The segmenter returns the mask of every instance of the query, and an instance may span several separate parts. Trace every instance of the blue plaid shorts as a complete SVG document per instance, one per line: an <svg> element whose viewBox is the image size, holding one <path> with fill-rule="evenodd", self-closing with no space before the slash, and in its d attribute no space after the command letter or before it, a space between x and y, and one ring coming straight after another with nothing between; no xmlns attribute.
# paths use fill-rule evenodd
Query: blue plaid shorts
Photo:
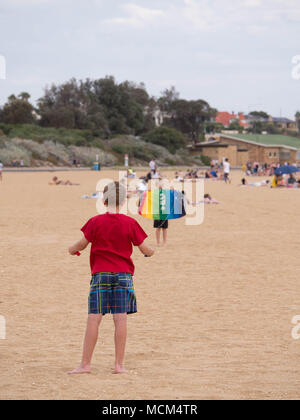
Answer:
<svg viewBox="0 0 300 420"><path fill-rule="evenodd" d="M135 293L133 283L133 276L128 273L98 273L93 275L90 285L89 304L89 314L101 314L105 315L110 313L115 314L132 314L137 312L137 306Z"/></svg>

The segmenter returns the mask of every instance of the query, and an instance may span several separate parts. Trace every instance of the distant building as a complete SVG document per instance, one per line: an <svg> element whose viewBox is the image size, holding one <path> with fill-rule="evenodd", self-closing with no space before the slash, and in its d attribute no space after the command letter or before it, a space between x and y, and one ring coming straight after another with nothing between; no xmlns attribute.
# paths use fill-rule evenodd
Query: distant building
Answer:
<svg viewBox="0 0 300 420"><path fill-rule="evenodd" d="M247 127L248 129L249 125L244 114L242 113L235 114L233 111L232 113L226 112L218 112L215 121L224 125L225 128L229 128L231 124L235 122L239 122L240 126L246 129Z"/></svg>
<svg viewBox="0 0 300 420"><path fill-rule="evenodd" d="M144 112L145 116L146 115L150 113L152 114L152 117L156 127L161 127L166 119L170 119L172 117L169 113L162 111L158 106L151 110L149 110L149 107L145 107Z"/></svg>
<svg viewBox="0 0 300 420"><path fill-rule="evenodd" d="M270 115L268 122L272 124L276 127L280 129L289 131L293 131L297 132L298 130L297 124L296 121L291 120L287 118L275 117L271 117Z"/></svg>
<svg viewBox="0 0 300 420"><path fill-rule="evenodd" d="M297 122L293 120L287 119L289 118L275 117L269 116L268 118L260 117L262 116L245 115L241 112L237 114L233 113L225 112L218 112L214 122L217 122L223 124L225 128L229 128L231 124L238 121L240 126L245 129L250 128L251 124L255 122L260 122L272 125L281 130L298 132Z"/></svg>
<svg viewBox="0 0 300 420"><path fill-rule="evenodd" d="M249 125L252 123L256 122L260 122L272 125L280 130L287 131L293 131L297 132L298 130L297 124L296 121L281 117L275 117L269 116L268 118L264 118L259 116L248 115L247 114L246 119Z"/></svg>
<svg viewBox="0 0 300 420"><path fill-rule="evenodd" d="M207 141L193 145L189 145L188 148L193 155L198 156L202 155L218 161L222 163L223 158L228 158L233 166L238 167L249 162L258 162L261 164L283 163L288 162L292 164L296 163L300 164L300 139L286 136L268 135L250 135L244 134L232 135L220 134L213 137L207 137Z"/></svg>

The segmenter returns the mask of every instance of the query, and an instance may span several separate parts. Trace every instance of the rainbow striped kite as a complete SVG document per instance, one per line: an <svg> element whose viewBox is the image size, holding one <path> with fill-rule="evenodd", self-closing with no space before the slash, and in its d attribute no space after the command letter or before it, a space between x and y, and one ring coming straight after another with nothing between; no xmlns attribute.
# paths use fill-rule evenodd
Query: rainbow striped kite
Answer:
<svg viewBox="0 0 300 420"><path fill-rule="evenodd" d="M142 202L139 209L139 214L144 217L149 219L156 220L165 220L178 219L183 217L186 215L184 203L184 198L182 193L174 190L157 189L145 192Z"/></svg>

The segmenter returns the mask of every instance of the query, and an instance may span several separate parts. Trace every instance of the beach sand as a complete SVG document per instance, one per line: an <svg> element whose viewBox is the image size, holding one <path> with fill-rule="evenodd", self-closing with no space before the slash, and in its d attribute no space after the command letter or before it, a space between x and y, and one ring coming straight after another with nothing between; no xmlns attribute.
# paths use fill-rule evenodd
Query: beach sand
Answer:
<svg viewBox="0 0 300 420"><path fill-rule="evenodd" d="M4 173L4 180L0 187L0 314L6 318L6 340L0 340L0 399L139 399L298 399L300 395L300 342L292 338L292 318L300 313L299 275L300 190L260 188L238 188L242 173L234 172L232 185L207 181L205 191L224 203L218 206L206 206L204 224L194 227L186 226L184 219L170 222L167 248L157 248L155 257L147 260L135 249L134 258L136 267L135 284L139 313L129 318L126 366L129 371L127 375L113 375L114 359L113 324L110 316L105 317L100 330L100 338L94 355L92 375L72 377L65 374L79 364L87 315L87 301L90 279L89 252L85 251L80 258L68 256L67 247L81 237L80 228L88 219L96 214L96 201L80 199L82 195L93 193L100 177L117 179L117 172L60 172L59 177L81 183L78 187L48 186L53 174ZM152 222L138 216L138 221L150 235L149 242L155 247Z"/></svg>

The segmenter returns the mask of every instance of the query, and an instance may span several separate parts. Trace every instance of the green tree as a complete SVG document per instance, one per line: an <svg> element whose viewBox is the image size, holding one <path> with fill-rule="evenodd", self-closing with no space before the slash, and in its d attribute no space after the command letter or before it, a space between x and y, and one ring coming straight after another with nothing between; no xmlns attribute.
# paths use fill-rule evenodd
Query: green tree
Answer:
<svg viewBox="0 0 300 420"><path fill-rule="evenodd" d="M92 129L96 135L101 135L108 137L112 134L140 134L144 129L145 120L143 107L148 101L148 95L143 85L136 85L131 82L125 82L119 85L111 75L103 79L80 81L73 79L59 86L53 85L45 90L45 94L39 101L39 112L41 116L41 125L58 128L62 127L71 129L75 128L80 129Z"/></svg>
<svg viewBox="0 0 300 420"><path fill-rule="evenodd" d="M231 122L230 127L229 125L229 130L235 130L241 132L243 131L243 127L240 124L238 120Z"/></svg>
<svg viewBox="0 0 300 420"><path fill-rule="evenodd" d="M24 92L18 96L12 95L9 97L7 102L4 106L0 113L0 121L7 124L32 124L35 120L34 113L34 109L33 105L29 101L30 95Z"/></svg>
<svg viewBox="0 0 300 420"><path fill-rule="evenodd" d="M161 110L161 111L166 112L171 112L173 109L174 103L179 100L180 96L179 92L177 92L175 87L173 86L172 85L170 89L166 89L162 92L162 96L158 99L157 104Z"/></svg>
<svg viewBox="0 0 300 420"><path fill-rule="evenodd" d="M210 107L206 101L202 100L195 100L191 101L183 100L175 100L172 105L172 115L169 124L189 137L189 139L195 143L200 140L204 139L205 129L205 123L211 120L216 114L216 110Z"/></svg>
<svg viewBox="0 0 300 420"><path fill-rule="evenodd" d="M253 111L248 114L254 117L265 119L267 120L269 118L269 114L265 113L267 112L261 111Z"/></svg>
<svg viewBox="0 0 300 420"><path fill-rule="evenodd" d="M162 146L168 149L170 153L176 153L177 150L185 146L186 142L183 134L176 130L172 128L164 127L156 128L143 136L143 139L147 142Z"/></svg>

